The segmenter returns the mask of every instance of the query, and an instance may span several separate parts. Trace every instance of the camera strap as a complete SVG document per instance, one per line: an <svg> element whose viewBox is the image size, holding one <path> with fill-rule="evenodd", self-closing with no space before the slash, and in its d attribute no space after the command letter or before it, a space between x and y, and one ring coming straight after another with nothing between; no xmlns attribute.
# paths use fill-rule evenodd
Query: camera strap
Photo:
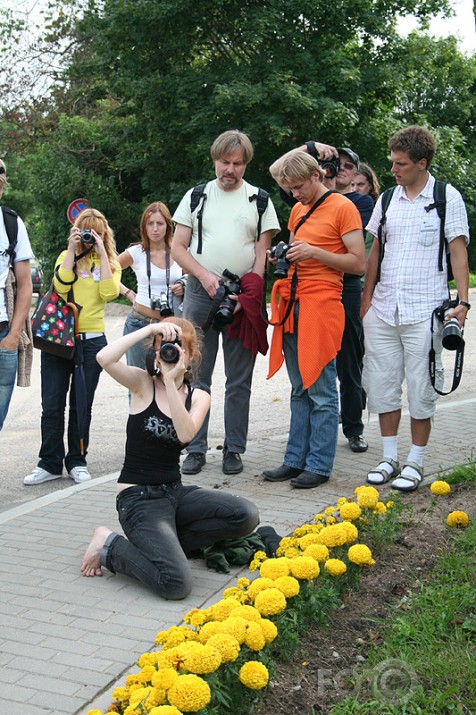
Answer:
<svg viewBox="0 0 476 715"><path fill-rule="evenodd" d="M431 318L431 345L429 353L429 366L430 380L433 388L438 394L443 396L452 393L459 385L462 375L465 343L462 340L462 345L455 350L455 358L452 387L449 391L445 392L440 391L435 385L436 377L436 356L433 343L433 336L434 330L433 326L436 311L433 311Z"/></svg>
<svg viewBox="0 0 476 715"><path fill-rule="evenodd" d="M298 276L297 265L295 265L295 269L291 281L291 289L290 298L284 316L281 321L274 323L270 322L274 327L278 327L284 325L288 318L293 308L295 301L298 282ZM329 190L318 199L304 216L302 216L294 229L294 238L299 229L308 219L313 213L328 197L331 193L336 193L335 191Z"/></svg>
<svg viewBox="0 0 476 715"><path fill-rule="evenodd" d="M204 323L200 327L204 332L208 330L211 326L214 318L225 296L226 292L225 286L221 280L220 284L214 297L207 317Z"/></svg>
<svg viewBox="0 0 476 715"><path fill-rule="evenodd" d="M166 279L166 285L167 301L170 306L169 294L170 286L170 252L166 243L165 245ZM151 261L150 252L148 249L146 252L146 264L148 283L148 287L149 303L152 297L151 292L151 286L150 282L151 276Z"/></svg>

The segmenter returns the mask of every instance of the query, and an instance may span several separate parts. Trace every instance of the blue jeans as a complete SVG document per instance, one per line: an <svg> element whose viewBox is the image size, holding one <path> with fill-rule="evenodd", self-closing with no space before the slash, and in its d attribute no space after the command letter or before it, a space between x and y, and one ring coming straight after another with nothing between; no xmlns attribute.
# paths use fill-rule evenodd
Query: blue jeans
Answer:
<svg viewBox="0 0 476 715"><path fill-rule="evenodd" d="M0 347L0 431L2 429L8 410L15 383L18 363L18 350L10 350ZM0 333L0 341L8 335L9 328L5 327Z"/></svg>
<svg viewBox="0 0 476 715"><path fill-rule="evenodd" d="M87 422L84 445L84 456L80 452L80 436L78 432L76 409L74 367L74 360L68 360L43 352L41 354L41 385L42 407L41 427L42 439L38 465L53 474L62 474L63 462L68 472L75 466L85 466L94 396L102 369L97 362L96 355L107 343L105 336L83 340L84 370L86 389ZM64 444L65 411L68 392L69 390L68 449L66 456Z"/></svg>
<svg viewBox="0 0 476 715"><path fill-rule="evenodd" d="M295 310L295 333L284 333L284 351L287 369L292 388L290 402L291 417L288 441L284 461L285 465L313 472L325 476L330 476L333 466L337 442L338 422L338 401L336 381L336 363L335 358L325 366L316 382L307 389L304 389L298 365L297 351L298 305Z"/></svg>
<svg viewBox="0 0 476 715"><path fill-rule="evenodd" d="M145 361L145 356L147 351L151 344L151 338L146 338L133 346L127 351L126 356L127 364L144 369L146 368ZM161 322L158 320L147 318L141 318L139 313L133 309L126 318L123 331L123 335L128 335L154 322Z"/></svg>
<svg viewBox="0 0 476 715"><path fill-rule="evenodd" d="M252 379L256 356L246 349L239 338L229 338L228 333L228 325L217 332L212 326L204 333L202 351L202 361L193 385L210 392L215 364L221 335L226 379L225 388L224 411L225 435L224 448L231 452L245 453L247 440ZM184 309L184 317L199 326L205 323L209 313L212 301L197 279L190 275L185 292ZM208 446L207 440L209 415L194 439L186 448L189 453L206 453Z"/></svg>
<svg viewBox="0 0 476 715"><path fill-rule="evenodd" d="M121 573L135 578L146 585L163 598L174 600L184 598L191 592L193 580L191 568L186 556L197 550L221 540L239 538L250 534L259 522L258 510L252 502L223 491L207 489L175 483L167 485L129 487L118 494L116 504L120 523L128 539L113 532L108 538L101 553L101 564L114 573Z"/></svg>

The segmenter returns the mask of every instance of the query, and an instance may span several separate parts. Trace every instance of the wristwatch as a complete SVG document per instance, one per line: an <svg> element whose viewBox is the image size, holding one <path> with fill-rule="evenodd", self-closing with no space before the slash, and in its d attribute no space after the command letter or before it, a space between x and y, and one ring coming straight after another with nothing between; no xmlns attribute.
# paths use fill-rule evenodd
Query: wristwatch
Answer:
<svg viewBox="0 0 476 715"><path fill-rule="evenodd" d="M471 304L462 300L459 300L458 303L458 305L462 305L463 306L469 311L471 307Z"/></svg>

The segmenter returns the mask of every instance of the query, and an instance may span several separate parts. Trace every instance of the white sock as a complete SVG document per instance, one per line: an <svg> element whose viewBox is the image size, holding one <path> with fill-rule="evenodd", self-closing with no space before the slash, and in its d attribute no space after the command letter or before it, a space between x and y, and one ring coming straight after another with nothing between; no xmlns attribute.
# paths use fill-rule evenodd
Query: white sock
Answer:
<svg viewBox="0 0 476 715"><path fill-rule="evenodd" d="M420 446L412 444L410 451L407 458L407 462L416 462L419 466L424 467L424 459L426 447L424 446Z"/></svg>
<svg viewBox="0 0 476 715"><path fill-rule="evenodd" d="M381 439L382 443L383 455L384 457L392 459L396 461L398 460L398 436L397 435L393 436L383 436Z"/></svg>

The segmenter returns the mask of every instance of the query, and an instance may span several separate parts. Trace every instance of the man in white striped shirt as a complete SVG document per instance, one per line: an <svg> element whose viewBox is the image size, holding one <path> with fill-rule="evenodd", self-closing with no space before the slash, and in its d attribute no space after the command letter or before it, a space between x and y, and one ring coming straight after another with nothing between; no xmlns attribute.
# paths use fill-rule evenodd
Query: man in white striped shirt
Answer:
<svg viewBox="0 0 476 715"><path fill-rule="evenodd" d="M443 271L439 269L440 220L436 210L425 210L433 201L434 178L428 171L436 149L434 137L425 127L411 126L397 132L389 141L393 173L397 184L386 213L386 220L383 230L384 253L378 281L379 258L378 231L382 214L382 196L378 201L366 230L374 235L374 242L370 252L362 300L362 312L365 341L363 384L367 392L369 412L378 412L382 441L383 456L379 464L367 474L367 482L377 485L392 481L391 487L403 491L414 491L423 478L424 456L438 395L431 384L429 372L430 328L432 312L449 297L446 261L443 261ZM463 328L469 306L468 299L469 274L467 252L469 233L466 210L460 193L448 183L446 187L446 207L445 234L460 303L448 317L456 317ZM398 431L401 415L401 385L406 378L411 427L412 447L401 469L398 459ZM442 380L441 341L437 339L437 380Z"/></svg>

